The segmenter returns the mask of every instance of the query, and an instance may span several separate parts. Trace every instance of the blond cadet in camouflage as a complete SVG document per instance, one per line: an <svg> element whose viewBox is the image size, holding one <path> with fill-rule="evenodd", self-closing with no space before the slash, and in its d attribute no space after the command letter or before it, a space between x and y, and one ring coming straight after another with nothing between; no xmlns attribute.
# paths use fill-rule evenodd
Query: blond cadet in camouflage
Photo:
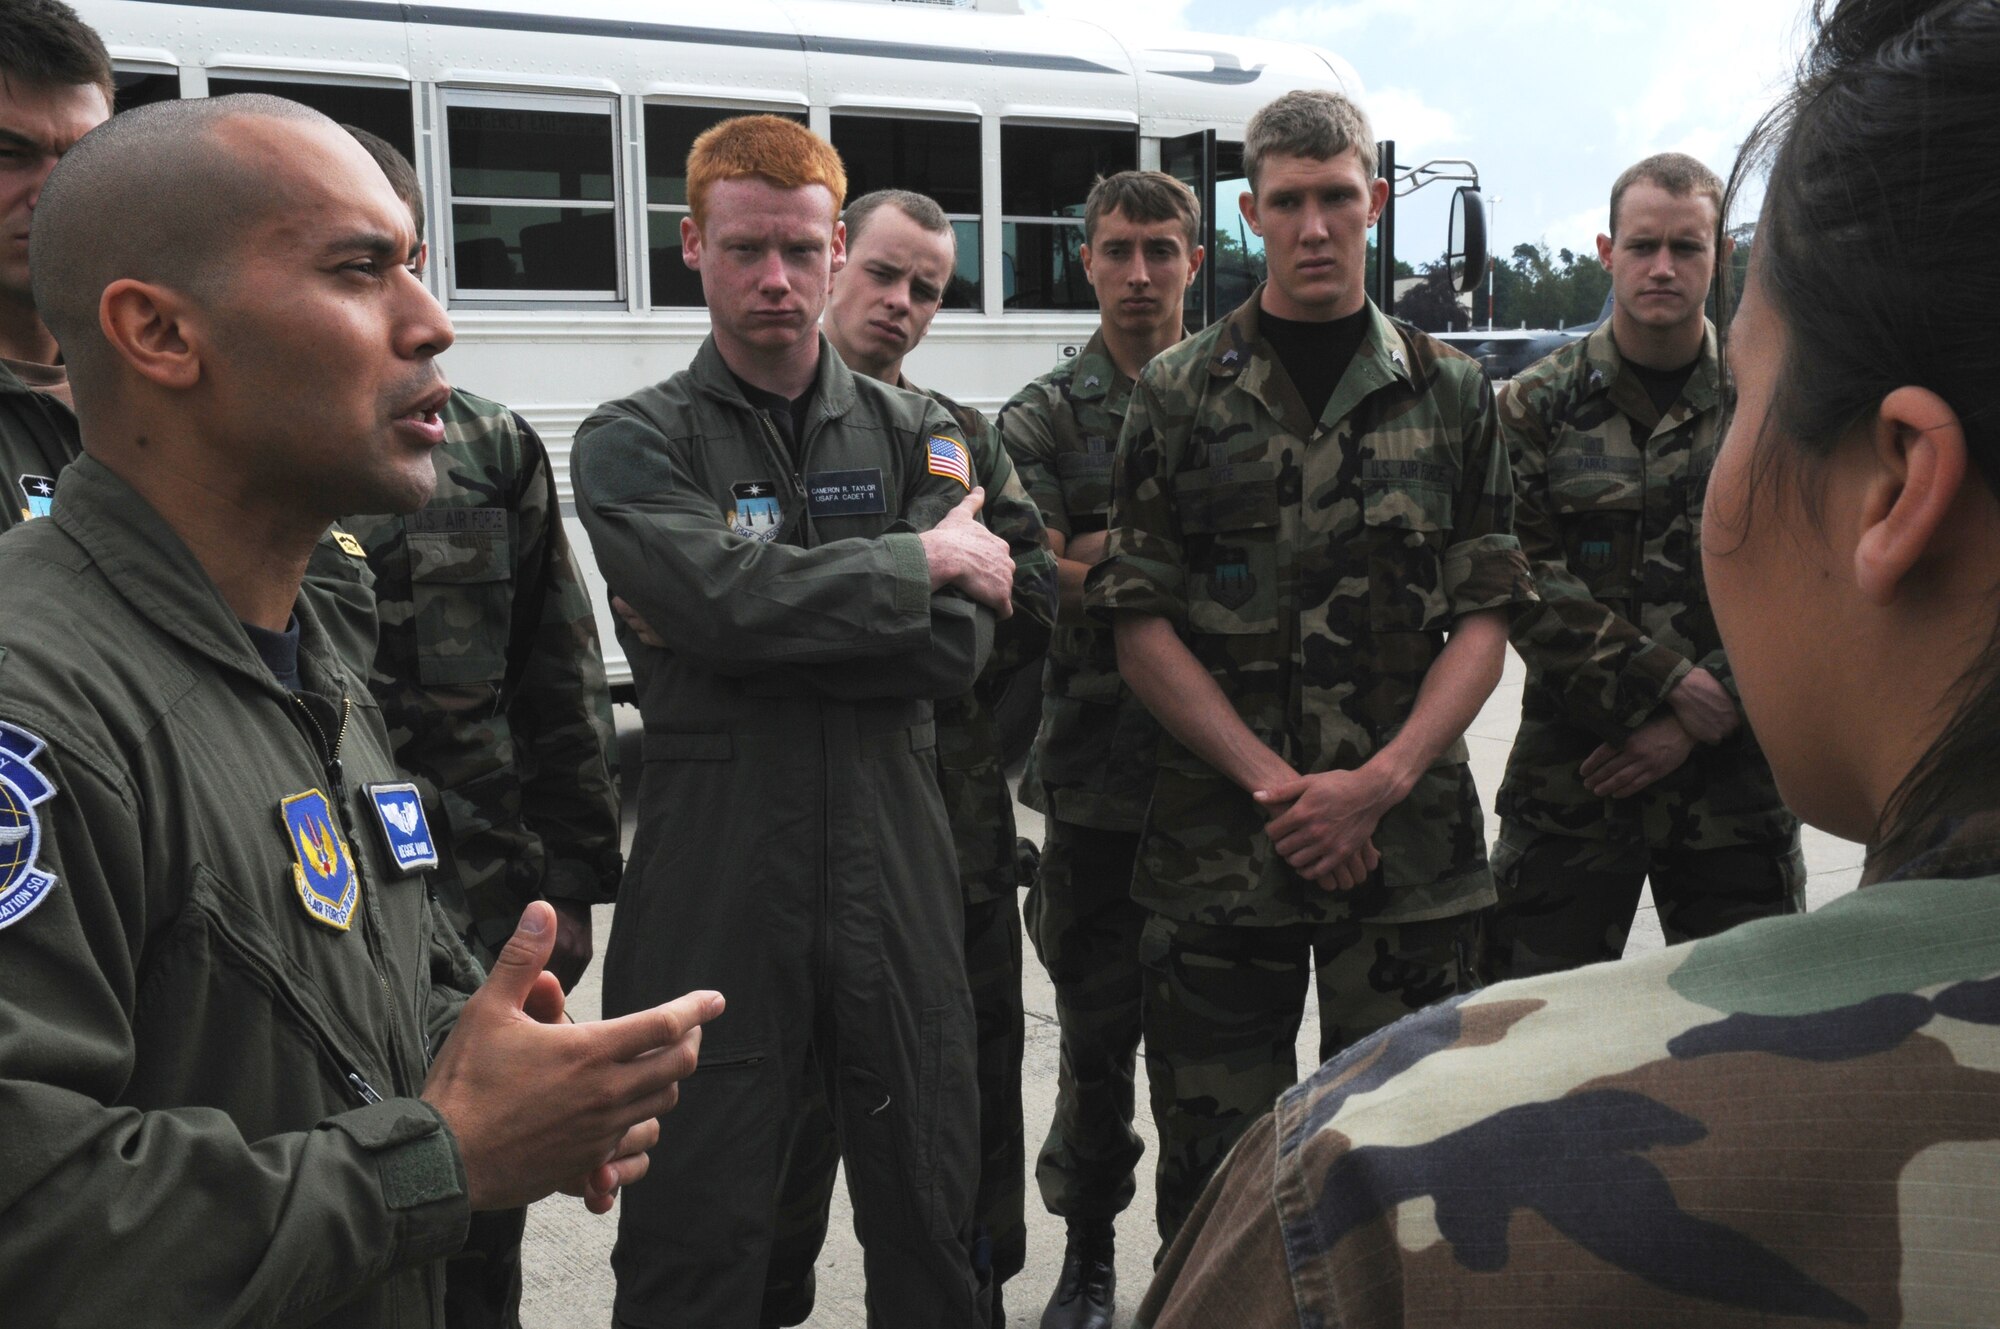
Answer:
<svg viewBox="0 0 2000 1329"><path fill-rule="evenodd" d="M1132 892L1152 912L1141 951L1150 971L1144 1030L1160 1144L1159 1228L1170 1237L1230 1144L1295 1078L1292 1047L1311 962L1317 970L1324 1054L1469 984L1470 919L1494 898L1479 807L1461 734L1500 675L1505 609L1533 595L1511 526L1512 486L1487 384L1476 363L1379 314L1359 288L1366 229L1386 198L1364 116L1336 93L1291 93L1257 113L1245 138L1252 189L1243 206L1265 240L1271 280L1229 318L1154 360L1139 377L1119 446L1109 558L1088 584L1091 607L1116 614L1120 670L1167 728ZM1261 329L1266 312L1293 326L1346 321L1359 341L1316 417Z"/></svg>
<svg viewBox="0 0 2000 1329"><path fill-rule="evenodd" d="M1246 1137L1164 1263L1138 1321L1155 1329L1394 1329L1398 1326L1957 1326L1994 1324L2000 1298L2000 769L1991 756L2000 734L2000 445L1991 428L2000 394L1989 360L1964 350L1989 323L2000 266L1985 230L1962 221L2000 206L2000 182L1945 166L2000 154L2000 7L1991 0L1842 0L1821 9L1799 90L1750 136L1736 179L1756 179L1764 198L1755 251L1727 347L1739 402L1709 482L1703 572L1746 708L1788 803L1829 834L1870 841L1861 890L1804 916L1766 919L1641 958L1501 984L1390 1027L1324 1067Z"/></svg>
<svg viewBox="0 0 2000 1329"><path fill-rule="evenodd" d="M1618 957L1648 875L1668 941L1711 935L1750 918L1802 908L1804 875L1796 820L1782 805L1764 757L1740 716L1700 567L1704 502L1723 417L1715 330L1701 314L1714 264L1719 181L1692 157L1662 153L1625 171L1612 191L1611 233L1598 241L1620 303L1604 325L1532 367L1500 392L1501 429L1515 471L1517 528L1540 598L1516 611L1510 636L1529 669L1520 729L1497 801L1503 824L1494 860L1500 900L1488 927L1488 976L1499 980ZM1703 731L1689 699L1704 690L1720 701L1721 726Z"/></svg>

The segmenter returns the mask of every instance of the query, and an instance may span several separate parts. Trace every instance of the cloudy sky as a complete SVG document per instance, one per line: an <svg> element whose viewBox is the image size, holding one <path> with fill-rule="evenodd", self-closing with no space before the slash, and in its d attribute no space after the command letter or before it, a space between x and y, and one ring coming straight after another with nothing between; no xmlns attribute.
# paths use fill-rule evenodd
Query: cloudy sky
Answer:
<svg viewBox="0 0 2000 1329"><path fill-rule="evenodd" d="M1360 73L1378 136L1394 138L1404 165L1443 155L1476 160L1487 196L1497 196L1495 250L1504 254L1520 241L1544 240L1553 248L1589 249L1602 228L1609 186L1621 168L1654 151L1679 150L1697 156L1726 177L1738 143L1782 87L1799 51L1805 0L1263 0L1023 0L1023 7L1145 33L1150 38L1173 29L1308 42L1340 54ZM1448 186L1434 185L1399 204L1399 257L1421 262L1428 247L1442 251Z"/></svg>

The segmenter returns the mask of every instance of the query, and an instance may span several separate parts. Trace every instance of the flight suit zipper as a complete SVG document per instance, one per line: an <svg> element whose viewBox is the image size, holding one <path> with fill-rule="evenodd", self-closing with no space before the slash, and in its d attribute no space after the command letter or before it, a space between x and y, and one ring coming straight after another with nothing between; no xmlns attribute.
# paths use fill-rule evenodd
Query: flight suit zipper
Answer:
<svg viewBox="0 0 2000 1329"><path fill-rule="evenodd" d="M360 876L359 842L349 808L341 750L350 727L353 708L351 696L343 689L341 700L341 721L332 742L328 743L324 729L301 696L293 692L287 694L318 741L321 764L331 786L329 793L347 840L351 870ZM372 888L362 893L363 936L388 1012L392 1086L399 1095L412 1091L402 1067L404 1062L399 1035L399 1007L388 974L388 949ZM357 1075L350 1074L349 1079L364 1101L380 1101L380 1095Z"/></svg>

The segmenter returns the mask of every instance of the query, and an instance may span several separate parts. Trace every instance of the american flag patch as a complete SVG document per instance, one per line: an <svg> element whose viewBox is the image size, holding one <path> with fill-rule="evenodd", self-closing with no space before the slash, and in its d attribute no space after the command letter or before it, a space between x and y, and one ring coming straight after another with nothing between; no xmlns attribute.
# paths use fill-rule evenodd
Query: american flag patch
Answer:
<svg viewBox="0 0 2000 1329"><path fill-rule="evenodd" d="M927 440L928 469L931 474L949 477L958 481L969 490L973 485L972 470L968 453L961 443L949 438L940 436L932 436Z"/></svg>

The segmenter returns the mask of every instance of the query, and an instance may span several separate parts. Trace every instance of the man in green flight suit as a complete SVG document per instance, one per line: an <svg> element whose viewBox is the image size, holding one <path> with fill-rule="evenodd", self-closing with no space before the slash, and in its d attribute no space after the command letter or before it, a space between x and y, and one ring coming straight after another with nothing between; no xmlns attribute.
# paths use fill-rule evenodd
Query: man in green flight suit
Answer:
<svg viewBox="0 0 2000 1329"><path fill-rule="evenodd" d="M610 700L594 618L563 528L552 468L540 438L515 411L456 388L441 409L445 439L434 454L438 483L425 507L411 514L351 515L346 532L364 548L372 578L378 635L369 682L387 721L398 764L415 782L438 838L441 865L433 877L441 903L474 957L489 967L528 903L546 898L557 913L557 932L549 969L569 992L591 959L591 905L614 898L622 861ZM449 1315L454 1329L518 1325L524 1211L482 1217L448 1276ZM425 208L414 168L392 144L348 125L410 211L415 235L425 235ZM428 246L419 247L420 277Z"/></svg>
<svg viewBox="0 0 2000 1329"><path fill-rule="evenodd" d="M1246 130L1244 218L1265 242L1269 280L1233 315L1157 358L1138 377L1118 449L1108 556L1086 583L1087 604L1113 615L1120 673L1166 730L1134 879L1133 896L1150 911L1140 949L1149 974L1144 1013L1147 1064L1161 1151L1156 1187L1159 1234L1169 1242L1234 1140L1296 1079L1294 1042L1310 977L1318 991L1323 1055L1469 984L1473 922L1494 893L1463 733L1501 675L1508 607L1533 594L1511 524L1512 489L1487 383L1475 362L1378 313L1362 288L1366 234L1386 199L1365 115L1338 93L1288 92L1256 113Z"/></svg>
<svg viewBox="0 0 2000 1329"><path fill-rule="evenodd" d="M1013 797L1004 776L994 707L999 680L1044 649L1055 612L1055 568L1041 520L994 431L979 411L909 382L902 365L930 328L956 270L956 241L950 222L935 200L906 190L876 190L843 209L847 262L834 276L823 324L828 342L851 371L935 400L962 430L977 480L990 496L980 518L1006 540L1014 560L1013 615L999 631L992 656L973 690L935 702L938 774L952 831L964 908L964 954L978 1036L980 1166L975 1205L975 1263L992 1276L991 1324L1005 1325L1002 1287L1025 1264L1022 955ZM812 1309L815 1263L824 1241L839 1155L835 1125L822 1101L802 1116L790 1146L762 1322L773 1327L803 1323Z"/></svg>
<svg viewBox="0 0 2000 1329"><path fill-rule="evenodd" d="M77 398L85 454L68 471L50 514L0 541L0 1088L9 1110L9 1166L0 1172L0 1300L20 1324L442 1325L442 1261L460 1246L471 1214L520 1207L562 1187L605 1213L620 1185L636 1180L720 997L708 992L603 1025L569 1026L547 960L555 922L546 905L532 906L484 986L421 878L436 856L422 809L399 780L379 711L329 634L330 600L302 578L319 537L340 512L415 508L429 493L445 388L433 360L453 339L448 319L407 268L416 248L407 213L363 151L330 120L285 99L248 96L161 103L120 116L81 140L52 174L39 201L32 275L37 303L63 347Z"/></svg>
<svg viewBox="0 0 2000 1329"><path fill-rule="evenodd" d="M111 115L115 88L110 60L99 36L60 0L24 0L0 8L0 170L0 532L49 512L57 477L81 451L67 370L54 339L37 312L30 279L28 241L41 188L61 156L72 144Z"/></svg>
<svg viewBox="0 0 2000 1329"><path fill-rule="evenodd" d="M756 1326L770 1262L785 1151L815 1068L836 1119L866 1262L871 1323L983 1327L988 1298L975 1273L973 1201L978 1166L975 1031L962 954L963 907L936 767L931 699L965 694L990 653L994 615L1009 613L1014 567L1006 542L980 525L970 456L955 424L938 404L850 372L816 330L832 273L844 256L839 215L846 175L831 147L788 119L757 115L728 120L699 136L690 153L683 259L700 274L713 329L688 371L599 409L579 428L575 466L581 516L610 587L667 645L651 648L625 628L646 729L639 826L605 962L605 1010L630 1010L696 973L728 978L732 1005L653 1165L663 1175L621 1207L616 1321L651 1328Z"/></svg>
<svg viewBox="0 0 2000 1329"><path fill-rule="evenodd" d="M1036 1166L1042 1200L1068 1227L1064 1264L1041 1322L1045 1329L1097 1329L1109 1323L1115 1307L1114 1222L1135 1194L1134 1173L1144 1147L1133 1126L1143 973L1137 956L1145 912L1130 897L1132 870L1152 782L1159 727L1118 676L1111 631L1082 614L1083 577L1105 557L1113 456L1135 379L1142 366L1184 337L1183 301L1202 264L1199 202L1183 183L1161 172L1126 171L1097 181L1086 200L1082 260L1100 306L1100 327L1079 355L1021 389L1000 413L1003 439L1044 516L1058 561L1063 606L1044 672L1043 719L1021 784L1022 802L1046 814L1047 835L1029 915L1035 946L1054 986L1061 1041L1055 1114Z"/></svg>
<svg viewBox="0 0 2000 1329"><path fill-rule="evenodd" d="M1611 191L1610 233L1598 236L1599 256L1613 277L1614 307L1605 324L1526 370L1499 394L1501 428L1515 474L1517 528L1540 598L1516 611L1511 638L1529 668L1519 731L1497 799L1502 828L1493 858L1499 901L1487 923L1485 976L1497 982L1620 957L1647 879L1669 943L1714 935L1744 920L1803 909L1804 873L1797 821L1783 805L1766 762L1746 724L1709 605L1701 567L1702 510L1723 416L1716 331L1703 312L1716 265L1722 182L1691 156L1669 152L1640 161L1621 175Z"/></svg>

